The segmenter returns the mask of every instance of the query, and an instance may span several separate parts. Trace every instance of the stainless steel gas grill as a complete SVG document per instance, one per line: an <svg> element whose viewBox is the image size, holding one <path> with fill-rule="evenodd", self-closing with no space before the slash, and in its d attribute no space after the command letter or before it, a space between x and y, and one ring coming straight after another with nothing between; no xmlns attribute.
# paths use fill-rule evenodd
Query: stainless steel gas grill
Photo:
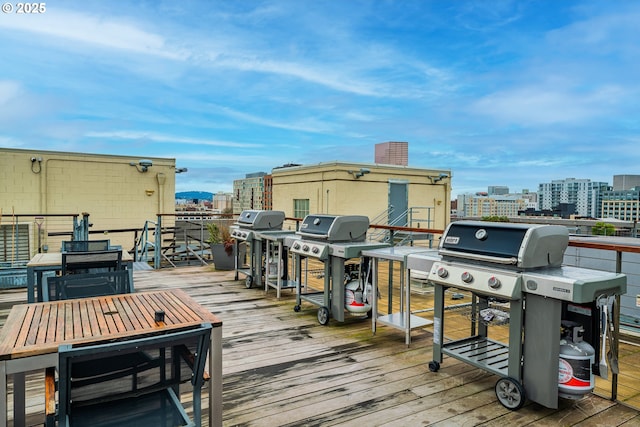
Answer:
<svg viewBox="0 0 640 427"><path fill-rule="evenodd" d="M371 304L366 298L365 288L369 283L365 275L367 260L362 260L355 270L346 268L345 261L354 258L360 258L363 250L390 246L386 243L366 242L366 234L369 227L369 220L367 216L353 215L338 216L315 214L306 216L296 234L300 239L291 241L290 252L294 254L295 274L297 281L297 300L294 308L296 312L300 310L302 301L306 301L318 306L318 322L325 326L331 317L340 322L344 321L345 310L351 313L370 313ZM309 259L320 260L323 264L324 289L320 292L311 292L302 277L302 262ZM304 286L305 293L301 292Z"/></svg>
<svg viewBox="0 0 640 427"><path fill-rule="evenodd" d="M270 231L281 230L285 219L285 214L283 211L261 210L244 210L240 215L238 220L234 225L231 234L235 239L236 243L236 254L241 254L237 246L244 243L247 247L247 253L249 257L249 261L246 266L243 259L236 257L235 279L239 280L239 273L245 274L245 283L247 288L253 287L254 282L259 288L262 284L262 275L263 257L265 252L263 242L256 233L263 231Z"/></svg>
<svg viewBox="0 0 640 427"><path fill-rule="evenodd" d="M499 402L511 410L518 409L529 399L550 408L558 408L558 397L578 399L593 389L593 373L605 376L607 372L599 372L594 356L599 350L600 320L598 308L601 301L626 292L626 275L562 266L563 255L568 243L568 230L563 226L460 221L449 224L442 237L439 246L440 259L430 264L428 278L434 285L434 318L433 359L429 364L430 371L438 371L445 354L500 376L495 388ZM445 310L445 292L449 287L469 292L471 296L471 332L470 337L444 342ZM488 337L489 326L508 324L508 343ZM560 335L570 325L577 332ZM561 348L576 352L567 356Z"/></svg>

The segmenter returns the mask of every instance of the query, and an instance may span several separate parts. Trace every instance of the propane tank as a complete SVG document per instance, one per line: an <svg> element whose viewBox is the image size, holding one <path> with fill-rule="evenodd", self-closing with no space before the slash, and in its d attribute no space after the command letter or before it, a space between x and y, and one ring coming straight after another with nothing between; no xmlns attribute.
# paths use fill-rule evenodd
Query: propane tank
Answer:
<svg viewBox="0 0 640 427"><path fill-rule="evenodd" d="M275 253L271 256L267 256L265 259L265 270L267 274L268 279L273 280L277 279L278 274L278 270L277 253ZM280 259L280 266L282 272L284 267L283 265L283 261L284 260Z"/></svg>
<svg viewBox="0 0 640 427"><path fill-rule="evenodd" d="M360 289L360 285L359 280L350 280L345 286L345 302L347 309L354 307L364 307L363 293Z"/></svg>
<svg viewBox="0 0 640 427"><path fill-rule="evenodd" d="M580 323L563 320L560 344L559 359L558 395L563 398L576 400L593 391L595 384L595 377L592 371L592 366L595 362L595 350L589 343L583 340L584 328Z"/></svg>

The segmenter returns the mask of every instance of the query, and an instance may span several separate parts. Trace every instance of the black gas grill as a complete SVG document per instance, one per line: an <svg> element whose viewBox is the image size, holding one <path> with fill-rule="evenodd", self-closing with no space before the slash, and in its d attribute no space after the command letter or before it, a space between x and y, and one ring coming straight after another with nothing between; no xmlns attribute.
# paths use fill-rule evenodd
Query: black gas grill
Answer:
<svg viewBox="0 0 640 427"><path fill-rule="evenodd" d="M318 314L318 321L325 326L331 316L338 321L344 321L344 315L345 309L353 313L367 313L372 309L368 303L360 306L345 306L345 276L348 276L345 269L345 260L356 258L360 258L363 250L390 246L386 243L374 242L366 242L366 234L369 227L369 217L358 215L348 215L342 216L319 214L312 214L305 217L299 229L296 233L299 239L291 242L290 252L295 254L296 275L298 282L297 303L294 309L299 312L302 299L320 307ZM302 260L309 258L319 260L324 263L324 292L309 292L307 286L303 286L308 292L302 293ZM359 268L359 279L364 280L363 268Z"/></svg>
<svg viewBox="0 0 640 427"><path fill-rule="evenodd" d="M248 246L246 252L249 256L248 264L246 266L243 259L236 258L235 280L238 280L240 273L244 274L246 287L251 288L255 283L259 288L262 284L262 271L264 263L263 259L265 252L265 246L259 237L258 232L281 230L285 219L285 214L283 211L261 210L244 210L240 215L232 230L231 234L235 239L237 246L243 242ZM236 249L236 254L241 254L241 251Z"/></svg>
<svg viewBox="0 0 640 427"><path fill-rule="evenodd" d="M603 297L623 294L626 290L626 279L624 275L586 269L561 266L569 238L566 226L500 223L474 221L458 221L450 224L442 236L439 247L439 259L428 261L428 278L434 285L434 332L433 361L428 365L432 371L438 371L444 355L448 355L500 376L495 390L499 400L508 409L517 409L525 403L525 390L529 399L551 408L557 408L559 396L567 397L567 393L559 392L558 376L561 321L580 321L594 348L598 348L599 324L597 301ZM471 336L460 340L444 342L445 291L451 289L471 292L471 303L453 306L470 306ZM488 327L509 323L508 344L488 338ZM578 399L588 390L575 392ZM465 294L453 293L459 298Z"/></svg>

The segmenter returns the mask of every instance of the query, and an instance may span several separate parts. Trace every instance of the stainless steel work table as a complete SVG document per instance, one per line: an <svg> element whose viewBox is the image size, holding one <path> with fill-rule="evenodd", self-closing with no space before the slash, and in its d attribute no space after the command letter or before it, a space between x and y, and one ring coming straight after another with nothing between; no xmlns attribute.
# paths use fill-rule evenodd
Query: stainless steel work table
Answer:
<svg viewBox="0 0 640 427"><path fill-rule="evenodd" d="M405 342L407 346L410 345L411 331L413 329L431 325L432 321L412 314L410 302L410 268L407 267L407 256L417 254L426 255L428 260L431 256L435 262L438 259L437 250L423 248L410 246L396 246L362 251L362 256L371 257L373 262L372 273L372 283L374 289L378 289L379 282L378 278L379 266L379 260L400 263L400 312L392 312L393 270L390 265L388 290L389 294L387 315L378 316L378 298L373 298L372 315L372 330L375 335L377 323L399 329L405 331Z"/></svg>

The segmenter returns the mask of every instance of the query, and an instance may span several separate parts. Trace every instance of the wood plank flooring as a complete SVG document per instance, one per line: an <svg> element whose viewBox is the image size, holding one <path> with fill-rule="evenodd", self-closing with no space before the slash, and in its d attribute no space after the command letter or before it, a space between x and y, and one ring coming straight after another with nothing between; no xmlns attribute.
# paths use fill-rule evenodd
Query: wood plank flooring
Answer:
<svg viewBox="0 0 640 427"><path fill-rule="evenodd" d="M531 402L515 413L506 409L496 399L494 388L497 377L448 357L444 359L441 369L436 373L429 372L427 364L431 359L431 327L413 330L411 346L404 345L404 332L379 325L376 335L372 335L370 319L348 315L343 324L332 320L328 326L319 325L316 318L317 307L303 301L301 312L294 312L295 294L286 290L278 301L274 290L246 289L244 280L234 281L234 272L216 272L209 266L134 272L136 290L147 290L180 287L223 320L224 426L409 426L424 425L447 426L509 426L513 425L586 426L640 426L640 413L636 410L593 394L577 402L562 402L559 410L551 410ZM28 377L28 410L32 424L40 422L43 392L41 379L35 374ZM4 322L12 304L26 300L25 290L8 290L0 293L0 323ZM412 307L419 302L420 296L412 296ZM460 319L460 329L469 327ZM421 297L426 301L431 297L427 293ZM454 320L447 320L447 326L454 325Z"/></svg>

